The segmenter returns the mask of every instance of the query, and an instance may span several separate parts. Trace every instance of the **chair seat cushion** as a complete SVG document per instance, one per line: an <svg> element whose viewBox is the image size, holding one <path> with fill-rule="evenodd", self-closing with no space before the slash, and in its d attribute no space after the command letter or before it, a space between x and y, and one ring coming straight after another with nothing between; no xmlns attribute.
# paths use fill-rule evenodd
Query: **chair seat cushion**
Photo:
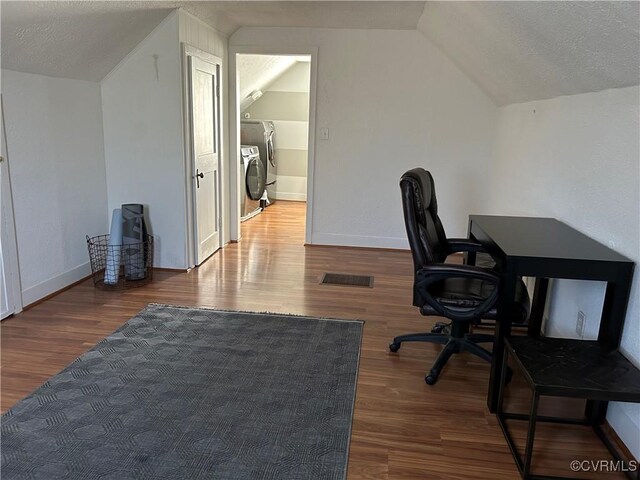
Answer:
<svg viewBox="0 0 640 480"><path fill-rule="evenodd" d="M474 308L478 306L487 298L488 298L496 287L491 284L478 279L453 277L443 280L432 285L429 289L430 293L437 299L446 306L468 308Z"/></svg>
<svg viewBox="0 0 640 480"><path fill-rule="evenodd" d="M473 309L477 307L488 298L496 287L492 284L478 279L453 277L445 279L430 286L429 290L430 294L446 307L464 309ZM516 287L516 294L515 301L510 307L513 323L522 323L528 318L530 307L530 302L526 287L522 280L518 279ZM426 304L420 307L422 315L439 315L430 305ZM494 307L482 317L495 320L498 310Z"/></svg>

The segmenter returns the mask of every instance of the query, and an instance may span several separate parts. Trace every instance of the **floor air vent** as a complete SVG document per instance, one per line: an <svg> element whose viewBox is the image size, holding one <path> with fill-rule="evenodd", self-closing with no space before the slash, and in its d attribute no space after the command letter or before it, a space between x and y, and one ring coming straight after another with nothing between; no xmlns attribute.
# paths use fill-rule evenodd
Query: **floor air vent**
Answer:
<svg viewBox="0 0 640 480"><path fill-rule="evenodd" d="M320 283L329 285L352 286L373 288L374 276L353 275L351 274L329 273L324 273Z"/></svg>

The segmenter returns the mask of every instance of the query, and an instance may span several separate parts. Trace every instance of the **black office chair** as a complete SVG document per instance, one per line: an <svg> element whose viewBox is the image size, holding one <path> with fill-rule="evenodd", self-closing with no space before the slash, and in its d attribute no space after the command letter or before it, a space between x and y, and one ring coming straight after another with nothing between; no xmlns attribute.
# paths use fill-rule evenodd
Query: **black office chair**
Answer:
<svg viewBox="0 0 640 480"><path fill-rule="evenodd" d="M400 179L405 224L414 263L414 284L413 305L419 308L422 315L446 317L452 322L444 331L403 335L394 338L389 347L392 352L397 352L403 342L412 341L437 343L445 345L425 379L427 385L435 384L442 369L452 354L467 351L487 361L491 362L491 353L477 344L484 342L493 342L493 335L469 333L472 324L477 324L482 318L495 320L500 278L498 270L474 266L444 263L447 257L454 252L485 252L484 246L466 239L447 239L438 214L434 183L431 174L422 168L416 168L406 172ZM528 318L530 304L525 284L520 279L516 289L516 301L507 307L514 323L522 323Z"/></svg>

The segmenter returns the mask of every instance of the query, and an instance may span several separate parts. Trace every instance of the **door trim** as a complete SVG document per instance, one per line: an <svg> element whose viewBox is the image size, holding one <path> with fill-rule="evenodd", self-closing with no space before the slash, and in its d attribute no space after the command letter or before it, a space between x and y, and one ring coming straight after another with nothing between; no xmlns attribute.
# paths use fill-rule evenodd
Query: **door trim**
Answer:
<svg viewBox="0 0 640 480"><path fill-rule="evenodd" d="M7 291L8 309L9 315L20 313L23 309L23 301L20 274L14 211L9 162L3 101L3 97L0 93L0 137L2 144L0 153L2 166L0 165L6 175L0 175L2 179L2 196L0 200L2 212L1 217L3 221L0 227L2 231L2 243L5 247L2 252L2 260L4 264L5 286Z"/></svg>
<svg viewBox="0 0 640 480"><path fill-rule="evenodd" d="M229 144L230 148L229 159L229 176L230 184L229 193L230 239L237 242L240 238L240 183L242 176L240 170L240 123L238 89L237 54L255 54L289 56L309 55L311 57L310 70L309 115L307 177L307 190L305 236L305 244L311 244L313 225L314 181L316 144L315 139L316 121L317 81L317 69L318 47L293 47L289 48L272 46L244 45L242 46L229 46Z"/></svg>
<svg viewBox="0 0 640 480"><path fill-rule="evenodd" d="M220 92L218 101L220 117L217 121L219 145L219 183L220 189L219 196L220 232L220 247L225 243L225 216L228 210L227 193L228 188L226 180L227 174L227 169L225 164L224 153L226 146L226 138L223 126L225 121L224 114L224 84L222 80L225 73L223 69L223 62L221 58L197 48L185 42L182 42L183 105L182 112L183 118L184 162L186 206L186 250L187 268L196 267L197 253L195 227L195 213L193 181L193 163L191 117L190 101L191 95L190 68L189 57L195 57L217 67L217 79Z"/></svg>

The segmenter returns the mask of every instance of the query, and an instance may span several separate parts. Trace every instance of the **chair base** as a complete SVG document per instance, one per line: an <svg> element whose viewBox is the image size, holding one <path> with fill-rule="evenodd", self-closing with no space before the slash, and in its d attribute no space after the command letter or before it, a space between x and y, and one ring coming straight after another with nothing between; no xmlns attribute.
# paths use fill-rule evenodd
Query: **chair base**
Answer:
<svg viewBox="0 0 640 480"><path fill-rule="evenodd" d="M425 378L425 382L430 385L435 385L442 370L451 356L455 353L466 351L473 354L486 361L491 362L491 353L485 349L478 345L478 343L493 342L493 336L482 334L469 334L470 323L466 322L453 322L450 327L450 333L419 333L403 335L394 338L392 343L388 346L391 352L397 352L403 342L411 341L435 343L445 345Z"/></svg>

